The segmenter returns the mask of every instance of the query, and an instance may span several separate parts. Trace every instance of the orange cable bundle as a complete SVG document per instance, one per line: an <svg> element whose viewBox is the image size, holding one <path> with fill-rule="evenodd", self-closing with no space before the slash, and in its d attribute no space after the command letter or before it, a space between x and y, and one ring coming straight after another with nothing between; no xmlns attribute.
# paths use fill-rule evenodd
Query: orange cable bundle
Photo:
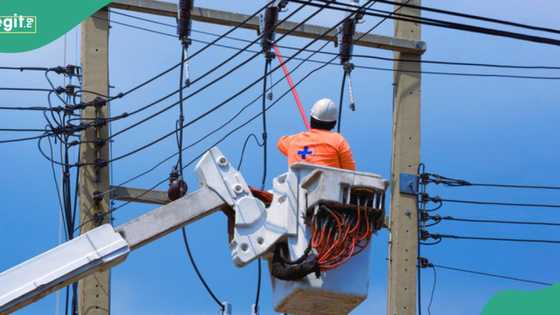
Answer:
<svg viewBox="0 0 560 315"><path fill-rule="evenodd" d="M311 246L317 251L320 270L325 271L339 267L346 262L352 257L360 253L368 245L374 230L368 212L368 208L364 206L357 206L355 210L351 208L338 211L333 210L322 204L313 218L311 224Z"/></svg>

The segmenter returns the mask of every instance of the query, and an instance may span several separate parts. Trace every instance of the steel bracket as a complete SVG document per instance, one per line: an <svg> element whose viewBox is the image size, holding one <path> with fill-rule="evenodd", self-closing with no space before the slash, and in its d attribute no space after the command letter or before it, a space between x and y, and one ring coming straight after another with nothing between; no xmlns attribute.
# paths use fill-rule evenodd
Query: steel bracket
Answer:
<svg viewBox="0 0 560 315"><path fill-rule="evenodd" d="M418 193L417 183L419 179L417 175L415 174L404 173L400 173L399 179L400 177L399 183L400 193L405 194L413 195L417 195Z"/></svg>

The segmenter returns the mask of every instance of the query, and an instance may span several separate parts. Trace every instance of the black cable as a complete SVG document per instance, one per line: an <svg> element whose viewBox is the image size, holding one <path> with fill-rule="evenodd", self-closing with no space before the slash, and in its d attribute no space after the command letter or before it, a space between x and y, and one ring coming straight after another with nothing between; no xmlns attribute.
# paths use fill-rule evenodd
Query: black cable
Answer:
<svg viewBox="0 0 560 315"><path fill-rule="evenodd" d="M340 133L341 129L342 112L343 108L343 101L345 84L347 75L346 76L346 72L344 72L344 74L342 78L341 88L340 91L339 108L338 115L337 128L337 132Z"/></svg>
<svg viewBox="0 0 560 315"><path fill-rule="evenodd" d="M185 63L181 63L180 70L179 81L179 113L177 133L178 156L177 167L176 167L179 171L179 176L182 178L183 150L184 114L183 90L184 86L184 69ZM185 59L185 53L187 48L185 45L181 45L181 60Z"/></svg>
<svg viewBox="0 0 560 315"><path fill-rule="evenodd" d="M448 199L436 197L432 200L452 203L470 204L483 205L508 206L525 207L551 208L560 208L560 205L554 204L549 204L527 203L512 203L504 202L482 201L468 200Z"/></svg>
<svg viewBox="0 0 560 315"><path fill-rule="evenodd" d="M40 106L32 107L14 107L0 106L0 110L5 110L24 111L48 111L52 110L52 109L45 107L38 107Z"/></svg>
<svg viewBox="0 0 560 315"><path fill-rule="evenodd" d="M488 63L460 62L437 60L422 59L420 60L414 60L402 58L394 58L377 56L373 55L353 54L352 57L357 58L374 59L394 62L396 61L400 62L421 63L444 65L481 67L513 69L554 70L560 70L560 66L523 65L496 64ZM115 11L111 11L112 13L151 23L175 28L176 26L172 24L157 21ZM151 32L159 33L159 34L175 38L177 35L157 31L139 26L128 24L124 25L134 28L136 28ZM221 35L211 32L193 29L192 31L198 33L216 37ZM252 41L239 37L227 36L223 38L244 42L250 42ZM293 50L297 50L300 48L283 45L278 45L280 48ZM321 52L319 54L332 55L337 54L333 52ZM223 47L233 49L238 49L240 48L224 45L220 45ZM207 44L208 42L197 40L192 40ZM114 23L119 24L125 24L123 23L118 23L113 20L110 20ZM306 52L314 52L314 50L306 50ZM218 43L214 46L220 46Z"/></svg>
<svg viewBox="0 0 560 315"><path fill-rule="evenodd" d="M22 72L25 71L46 71L50 69L51 68L41 67L16 67L0 66L0 70L14 70Z"/></svg>
<svg viewBox="0 0 560 315"><path fill-rule="evenodd" d="M267 57L264 68L264 73L262 93L262 108L261 112L262 122L262 138L263 160L263 170L261 182L261 190L265 189L267 175L268 157L267 139L268 137L267 130L266 107L266 99L267 83L268 69L270 65L271 60ZM257 281L256 294L254 306L254 313L258 313L260 298L261 287L262 279L262 264L260 256L257 261Z"/></svg>
<svg viewBox="0 0 560 315"><path fill-rule="evenodd" d="M60 190L56 174L55 164L51 161L51 169L53 178L53 182L54 182L57 195L57 198L60 210L61 220L66 221L65 216L65 214ZM54 152L51 140L48 137L49 149L50 147L51 160L54 160ZM64 223L64 232L67 239L68 239L69 235L68 227Z"/></svg>
<svg viewBox="0 0 560 315"><path fill-rule="evenodd" d="M235 94L219 104L184 125L185 128L208 115L243 93L266 77L266 75L263 75ZM176 129L134 150L112 159L108 162L113 162L127 157L143 150L160 142L170 136L176 133ZM305 49L317 41L325 36L330 32L343 23L345 19L343 19L334 26L307 44L301 49ZM279 40L305 23L319 13L322 9L317 10L295 26L289 31L284 34ZM279 69L282 65L278 65L268 73L271 73ZM130 126L112 135L112 137L123 132L123 130L131 128ZM291 58L297 56L300 52L287 59L286 58L285 63L289 62ZM137 127L138 123L131 125ZM171 107L168 106L164 111ZM192 92L191 95L198 92ZM141 120L146 122L146 119ZM190 97L188 95L185 99Z"/></svg>
<svg viewBox="0 0 560 315"><path fill-rule="evenodd" d="M260 112L229 132L217 141L208 147L195 157L188 163L184 165L184 169L185 168L193 164L209 150L222 142L237 131L241 129L260 117ZM313 74L318 71L326 67L326 64L323 64L310 71L295 84L294 87L298 86ZM166 177L137 196L139 198L140 198L149 193L164 183L168 181L168 177ZM291 88L286 90L283 94L272 103L267 106L267 111L269 110L278 103L286 96L291 93ZM111 214L131 203L131 201L127 201L122 204L110 210L108 214ZM80 224L80 226L76 227L75 230L79 229L84 225L92 221L93 219L87 221ZM174 155L171 156L166 159L171 159ZM105 193L111 192L111 190L104 192ZM156 165L152 169L158 166Z"/></svg>
<svg viewBox="0 0 560 315"><path fill-rule="evenodd" d="M0 132L43 132L46 130L44 129L39 129L21 128L0 128Z"/></svg>
<svg viewBox="0 0 560 315"><path fill-rule="evenodd" d="M219 41L244 25L259 14L263 10L276 0L270 0L263 6L245 19L239 23L234 26L209 44L197 51L193 54L189 56L186 60L182 60L182 62L175 65L165 70L153 77L147 80L124 92L123 97L147 85L175 69L180 66L180 64L188 61L192 59L209 48L215 43Z"/></svg>
<svg viewBox="0 0 560 315"><path fill-rule="evenodd" d="M431 267L433 272L433 283L430 298L427 310L428 310L428 314L431 315L431 309L434 297L436 287L437 283L437 275L436 268L432 263Z"/></svg>
<svg viewBox="0 0 560 315"><path fill-rule="evenodd" d="M530 284L534 284L546 286L550 286L554 284L548 282L538 281L503 275L472 270L442 265L436 264L432 264L438 268L447 270L460 272L472 274L483 276L491 277L500 279L509 280L526 283Z"/></svg>
<svg viewBox="0 0 560 315"><path fill-rule="evenodd" d="M468 236L464 236L445 234L434 233L429 236L434 239L446 239L444 238L451 239L468 240L491 241L516 242L527 243L532 243L555 244L560 244L560 240L553 240L531 239L508 238L488 237Z"/></svg>
<svg viewBox="0 0 560 315"><path fill-rule="evenodd" d="M250 133L246 138L243 144L242 149L240 155L239 161L236 169L240 171L242 166L246 149L247 145L248 145L248 141L252 138L254 139L257 145L257 146L262 147L263 143L259 143L257 136L254 133Z"/></svg>
<svg viewBox="0 0 560 315"><path fill-rule="evenodd" d="M560 223L541 222L531 221L516 221L510 220L480 219L464 218L460 218L449 216L445 216L441 217L437 217L441 220L454 221L460 222L481 223L507 224L526 225L531 225L552 226L560 226Z"/></svg>
<svg viewBox="0 0 560 315"><path fill-rule="evenodd" d="M200 281L203 285L210 296L218 305L222 311L226 308L225 307L222 302L218 299L214 292L213 292L204 278L201 273L196 263L193 258L188 241L185 228L184 227L180 230L182 231L182 236L185 248L188 255L188 257L192 266Z"/></svg>
<svg viewBox="0 0 560 315"><path fill-rule="evenodd" d="M399 13L390 17L391 19L416 23L449 29L459 30L469 32L483 34L508 38L551 45L560 46L560 40L549 38L501 30L477 26L453 22ZM329 4L328 8L346 12L352 12L351 8L355 8L355 6L342 3L334 3L334 6ZM388 12L383 10L371 9L366 9L364 15L381 17L385 16ZM316 7L323 4L310 3L307 5ZM292 0L294 2L299 3L303 0ZM318 0L324 2L325 0Z"/></svg>
<svg viewBox="0 0 560 315"><path fill-rule="evenodd" d="M554 190L560 190L560 186L556 186L534 185L526 185L504 184L500 184L478 183L469 183L468 187L469 186L491 187L504 188L508 188L529 189L533 189Z"/></svg>
<svg viewBox="0 0 560 315"><path fill-rule="evenodd" d="M559 190L560 190L560 186L540 185L532 185L510 184L483 183L473 183L466 180L448 177L437 174L431 173L423 173L421 175L426 183L433 183L437 185L441 184L444 185L453 187L472 186L489 187L504 188L527 189Z"/></svg>
<svg viewBox="0 0 560 315"><path fill-rule="evenodd" d="M196 95L225 78L257 57L261 52L257 52L223 74L181 99L186 100ZM113 134L109 139L111 139L142 124L147 121L162 114L177 105L180 102L176 102L151 115ZM252 45L250 44L231 56L209 70L202 75L192 81L191 84L194 84L211 74L238 56ZM131 112L127 114L130 116L136 114L149 108L157 104L178 93L178 90L173 92L153 102ZM319 13L323 9L318 9L304 20L282 35L276 42L279 41L294 31L299 27ZM305 5L301 5L281 21L276 24L279 25L305 7ZM248 89L262 80L262 77L255 81L244 90L248 90ZM260 34L253 42L255 43L262 38L263 34ZM276 71L279 67L277 67L272 71Z"/></svg>
<svg viewBox="0 0 560 315"><path fill-rule="evenodd" d="M541 80L560 80L560 77L552 76L509 75L505 74L466 73L458 72L426 71L400 70L396 69L354 64L354 68L359 69L379 71L386 71L408 73L415 73L433 75L490 78L522 79ZM365 58L391 61L431 63L435 64L461 66L472 66L498 68L525 69L542 69L555 70L560 69L560 67L548 66L522 66L476 63L454 62L445 61L423 60L418 61L392 58L388 58L370 55L353 55L354 58ZM170 34L112 20L112 23L149 32L155 33L174 38L176 38L176 34ZM215 43L213 46L231 49L239 51L243 49L238 47ZM332 55L339 55L333 52L327 52L305 49L304 52L317 52L321 54ZM192 38L192 42L197 42L205 44L210 44L209 42ZM278 47L296 50L299 48L279 45ZM310 59L309 62L316 63L323 63L325 61ZM254 50L246 49L245 52L249 53L258 53ZM330 65L339 66L339 63L331 62ZM292 58L295 60L303 60L303 58ZM250 40L246 40L238 39L245 42L250 42Z"/></svg>
<svg viewBox="0 0 560 315"><path fill-rule="evenodd" d="M259 117L261 113L258 113L242 124L233 129L219 140L210 146L200 154L192 159L192 160L183 167L186 168L196 161L208 150L222 142L234 133L247 125ZM326 67L330 63L324 63L309 72L296 83L294 87L298 86L313 74L318 71ZM128 180L128 182L146 174L173 157L176 153L159 162L150 169ZM265 109L268 110L274 106L291 92L291 88L287 90L271 104ZM167 181L167 177L139 195L138 197L141 197L157 188L159 186ZM110 213L114 212L131 203L128 201L111 210ZM293 69L292 72L294 71L306 62L308 58L315 56L311 54ZM379 21L374 28L382 24L386 19ZM80 225L80 226L75 229L78 229L91 220ZM330 43L326 42L321 48L321 49ZM335 55L329 62L337 58ZM199 142L205 139L207 137L204 137L197 142ZM112 190L108 190L102 194L108 193ZM359 39L368 33L364 33ZM275 84L280 82L279 79ZM258 96L259 99L262 96ZM236 116L240 114L240 111ZM288 60L284 62L290 61Z"/></svg>
<svg viewBox="0 0 560 315"><path fill-rule="evenodd" d="M0 140L0 144L11 143L22 142L32 140L42 139L42 138L50 136L52 134L45 133L44 134L36 136L25 137L21 138L14 139Z"/></svg>
<svg viewBox="0 0 560 315"><path fill-rule="evenodd" d="M266 185L268 159L267 140L268 136L267 131L266 106L267 77L268 73L268 70L270 63L269 59L265 63L264 69L262 95L262 108L261 112L262 122L262 131L263 165L263 170L261 182L261 190L265 190L265 183Z"/></svg>
<svg viewBox="0 0 560 315"><path fill-rule="evenodd" d="M52 92L54 91L50 89L40 88L30 88L24 87L26 88L18 87L0 87L0 91L16 91L35 92Z"/></svg>
<svg viewBox="0 0 560 315"><path fill-rule="evenodd" d="M416 4L408 4L408 3L404 5L400 2L393 1L387 0L379 0L378 2L387 4L396 5L401 5L405 7L417 9L424 11L431 12L448 15L470 19L499 24L532 30L536 31L547 32L556 34L560 34L560 30L553 29L544 27L525 24L510 21L470 14L454 11L445 10L431 7L415 5Z"/></svg>

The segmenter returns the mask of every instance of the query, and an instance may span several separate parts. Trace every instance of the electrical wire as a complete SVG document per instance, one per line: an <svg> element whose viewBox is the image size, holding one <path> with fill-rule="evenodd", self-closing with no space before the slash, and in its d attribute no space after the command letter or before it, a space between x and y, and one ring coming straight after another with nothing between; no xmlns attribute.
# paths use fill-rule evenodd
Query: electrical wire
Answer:
<svg viewBox="0 0 560 315"><path fill-rule="evenodd" d="M250 139L254 139L257 146L262 147L263 144L259 142L258 138L257 137L254 133L250 133L246 138L243 144L242 149L240 155L239 161L237 165L237 170L239 170L240 172L244 159L244 157L247 146Z"/></svg>
<svg viewBox="0 0 560 315"><path fill-rule="evenodd" d="M536 31L547 32L555 34L560 34L560 30L538 26L524 24L506 20L493 18L453 11L446 10L430 7L417 5L408 3L404 5L400 2L393 1L387 0L380 0L377 2L386 4L397 5L401 5L405 7L416 9L423 11L431 12L448 15L470 19L499 24L521 28Z"/></svg>
<svg viewBox="0 0 560 315"><path fill-rule="evenodd" d="M391 17L391 19L416 23L449 29L459 30L469 32L495 36L508 38L550 45L560 46L560 40L544 37L490 28L466 24L437 19L423 17L400 13L398 13ZM357 6L350 4L335 2L334 4L329 4L328 8L346 12L350 12ZM364 14L370 16L381 16L390 12L387 11L369 8L365 10ZM314 3L310 3L309 6L318 6L321 4ZM293 2L299 3L302 0L293 0ZM317 0L323 3L328 0Z"/></svg>
<svg viewBox="0 0 560 315"><path fill-rule="evenodd" d="M371 55L353 54L352 57L355 58L374 59L395 62L401 62L420 63L444 65L459 66L481 67L513 69L540 70L560 70L560 66L536 65L519 65L503 64L487 63L465 62L459 62L439 60L432 60L428 59L414 60L403 58L394 58ZM175 25L133 15L123 13L112 10L111 13L151 23L175 28ZM193 32L216 37L221 35L211 32L193 29ZM250 42L252 41L239 37L227 36L223 38L244 42ZM285 45L281 45L280 48L293 50L297 50L300 48ZM137 27L147 31L152 31L152 29L144 28L138 26L128 24L125 25L133 28ZM321 51L317 53L328 55L335 55L338 53ZM156 32L166 36L176 37L176 35L155 31ZM228 48L239 49L235 47L223 45L222 47ZM314 50L306 50L306 52L314 52ZM207 43L203 41L198 40L198 42ZM372 32L370 30L366 33Z"/></svg>
<svg viewBox="0 0 560 315"><path fill-rule="evenodd" d="M430 199L433 201L438 201L452 203L468 204L483 205L505 206L526 207L549 208L560 208L560 205L554 204L527 203L515 203L503 202L485 201L467 200L449 199L434 197Z"/></svg>
<svg viewBox="0 0 560 315"><path fill-rule="evenodd" d="M210 87L220 81L245 65L257 57L261 52L257 52L229 70L201 87L182 99L183 101L189 99ZM174 103L119 131L112 135L113 138L138 126L162 114L180 103L175 101ZM197 83L198 81L211 74L238 56L252 44L247 45L239 51L212 68L191 82L191 85ZM173 92L153 102L131 112L126 115L129 116L136 114L156 105L161 102L178 93L178 90ZM279 41L290 34L306 22L318 14L322 9L317 10L280 37L277 41ZM281 21L277 23L278 26L290 17L294 15L305 7L305 5L301 5ZM244 90L239 95L262 80L262 77L255 81ZM262 38L263 34L260 34L253 42L255 43ZM276 67L273 71L277 71Z"/></svg>
<svg viewBox="0 0 560 315"><path fill-rule="evenodd" d="M445 239L452 239L467 240L490 241L514 242L525 243L532 243L553 244L560 244L560 240L554 240L532 239L510 238L488 237L469 236L465 236L446 234L432 233L429 237L436 240Z"/></svg>
<svg viewBox="0 0 560 315"><path fill-rule="evenodd" d="M41 88L37 88L19 87L0 87L0 91L15 91L34 92L54 92L54 91L50 89Z"/></svg>
<svg viewBox="0 0 560 315"><path fill-rule="evenodd" d="M339 98L339 108L338 113L337 128L337 132L340 133L341 131L342 114L343 108L343 102L345 86L346 78L347 77L346 72L345 72L342 78L340 93Z"/></svg>
<svg viewBox="0 0 560 315"><path fill-rule="evenodd" d="M543 222L533 221L523 221L507 220L485 219L460 218L449 216L445 216L439 217L438 215L437 219L441 220L452 221L462 222L475 223L480 223L503 224L526 225L552 226L560 227L560 223ZM433 216L430 218L434 218Z"/></svg>
<svg viewBox="0 0 560 315"><path fill-rule="evenodd" d="M220 308L222 312L224 311L225 307L223 303L219 300L206 281L202 275L194 259L189 245L185 228L184 227L180 230L182 231L182 236L184 245L190 262L194 269L196 274L200 281L203 285L210 296L216 303Z"/></svg>
<svg viewBox="0 0 560 315"><path fill-rule="evenodd" d="M126 96L158 79L168 73L180 66L180 64L189 61L197 56L209 48L216 43L244 25L259 14L262 11L276 0L270 0L256 11L250 15L242 21L231 28L219 37L213 41L191 55L185 60L183 60L179 63L163 71L149 79L127 90L123 94L122 92L123 96Z"/></svg>
<svg viewBox="0 0 560 315"><path fill-rule="evenodd" d="M243 93L266 77L264 74L258 78L247 86L236 93L224 101L184 125L185 128L208 115L218 109ZM117 161L125 158L137 153L162 141L168 137L176 133L176 129L152 141L118 157L112 158L109 162ZM278 39L279 40L305 23L319 13L323 9L318 9L291 29ZM307 44L301 49L305 49L326 35L344 22L344 18L334 26ZM279 69L282 65L279 65L273 68L269 73L273 72ZM285 62L289 62L292 58L288 58ZM120 134L117 131L113 136ZM132 125L137 127L138 123ZM294 57L301 52L294 54ZM146 119L141 120L146 122ZM185 99L189 97L188 95ZM151 115L152 119L153 115Z"/></svg>
<svg viewBox="0 0 560 315"><path fill-rule="evenodd" d="M554 284L548 282L538 281L503 275L492 273L477 271L468 269L453 267L444 265L436 264L432 264L436 267L441 269L460 272L477 275L495 278L520 282L524 283L541 285L546 286L550 286Z"/></svg>
<svg viewBox="0 0 560 315"><path fill-rule="evenodd" d="M387 71L399 73L415 73L431 75L462 77L497 78L514 79L545 80L560 80L559 76L545 76L525 75L488 73L470 73L456 72L428 71L424 70L420 71L395 69L363 65L359 64L354 64L354 68L358 69L380 71ZM522 66L510 65L490 64L476 63L456 62L429 60L416 61L404 59L388 58L370 55L353 55L353 58L365 58L392 61L424 63L459 66L471 66L495 68L528 69L558 70L560 67L548 66ZM115 24L137 29L170 37L176 38L176 35L153 30L117 21L110 20ZM215 43L213 46L225 48L239 51L243 49L238 47ZM305 49L304 52L316 52L322 54L338 56L336 52L329 52ZM192 41L205 44L211 44L203 40L193 38ZM325 61L311 59L307 62L318 63L324 63ZM278 47L296 50L299 48L280 45ZM259 51L246 49L245 53L256 53ZM335 66L340 66L335 61L328 64ZM292 58L295 60L303 60L303 58ZM239 39L245 42L250 42L249 40L245 40ZM363 34L371 32L369 31Z"/></svg>
<svg viewBox="0 0 560 315"><path fill-rule="evenodd" d="M204 149L200 154L191 159L188 163L184 165L184 168L188 167L196 162L201 157L211 148L216 146L228 138L233 134L244 127L248 125L255 120L260 117L260 112L243 123L230 131L217 141L212 144ZM306 80L312 75L318 71L326 67L326 64L323 64L310 71L298 81L295 85L295 88ZM166 177L137 196L139 198L140 198L153 191L158 187L164 183L169 179ZM279 97L273 102L267 106L267 111L269 110L277 104L287 95L291 92L291 89L287 90ZM110 210L108 214L111 214L126 206L131 203L131 201L127 201L122 204ZM81 223L75 230L80 229L84 225L92 221L94 219L90 219L85 222ZM102 193L104 194L108 193L113 190L109 190ZM166 159L171 159L174 155L171 156ZM155 169L158 165L151 168ZM165 160L160 162L160 163L164 163ZM294 68L292 71L296 70ZM300 65L304 63L302 62Z"/></svg>
<svg viewBox="0 0 560 315"><path fill-rule="evenodd" d="M437 274L436 267L432 264L431 266L433 274L433 283L430 298L427 310L428 310L428 314L431 315L431 309L433 302L435 292L437 283Z"/></svg>

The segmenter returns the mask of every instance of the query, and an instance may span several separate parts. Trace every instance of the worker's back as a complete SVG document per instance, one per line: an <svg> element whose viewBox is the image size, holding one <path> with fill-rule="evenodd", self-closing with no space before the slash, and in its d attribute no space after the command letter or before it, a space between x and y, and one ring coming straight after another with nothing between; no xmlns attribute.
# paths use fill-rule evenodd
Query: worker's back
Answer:
<svg viewBox="0 0 560 315"><path fill-rule="evenodd" d="M351 149L345 139L339 133L318 129L312 129L294 135L281 137L278 142L278 148L283 154L287 156L289 165L299 162L304 162L321 165L352 170L356 169L355 163L352 157Z"/></svg>

